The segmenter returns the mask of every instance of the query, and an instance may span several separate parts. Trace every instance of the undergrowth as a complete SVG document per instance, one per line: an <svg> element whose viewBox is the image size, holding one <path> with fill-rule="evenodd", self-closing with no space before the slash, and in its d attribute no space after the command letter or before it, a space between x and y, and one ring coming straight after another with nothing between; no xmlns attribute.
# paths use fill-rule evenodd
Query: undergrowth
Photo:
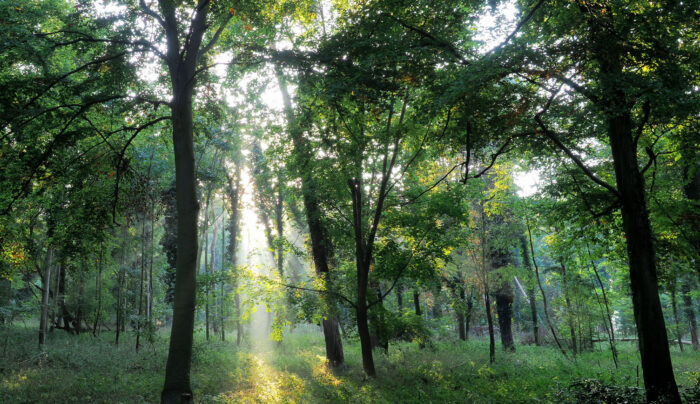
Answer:
<svg viewBox="0 0 700 404"><path fill-rule="evenodd" d="M620 369L615 369L607 352L602 348L581 354L574 360L565 359L555 348L518 345L515 353L497 352L496 364L488 364L488 343L484 339L465 342L440 341L421 349L414 343L405 342L391 345L388 353L374 351L378 377L369 379L363 375L359 343L344 341L346 368L332 371L325 365L323 337L315 327L299 327L280 344L270 343L265 348L245 346L237 349L234 342L205 341L200 332L195 337L192 373L192 386L197 402L206 403L553 403L642 403L643 382L636 347L632 344L620 344ZM114 334L104 333L96 338L91 335L69 335L62 331L53 331L43 352L36 347L36 330L20 327L0 328L0 347L3 357L0 367L0 403L158 403L163 380L163 371L167 355L167 334L157 335L152 343L146 342L137 354L134 349L133 335L124 333L118 347L113 344ZM688 404L700 398L700 353L672 351L676 377Z"/></svg>

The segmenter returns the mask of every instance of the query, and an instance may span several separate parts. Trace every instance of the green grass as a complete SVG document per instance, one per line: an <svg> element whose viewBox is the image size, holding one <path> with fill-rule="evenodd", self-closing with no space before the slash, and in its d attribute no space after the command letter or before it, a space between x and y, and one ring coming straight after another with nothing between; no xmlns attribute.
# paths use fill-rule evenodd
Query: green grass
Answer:
<svg viewBox="0 0 700 404"><path fill-rule="evenodd" d="M243 347L238 351L233 342L206 342L200 332L196 335L192 375L192 385L197 402L206 403L519 403L560 402L569 396L562 394L573 381L594 377L607 385L624 386L643 385L637 376L638 355L634 343L620 343L620 369L615 369L603 345L597 350L580 355L576 361L566 360L552 347L517 346L517 353L497 352L497 364L489 366L487 340L473 340L465 343L444 341L422 350L412 343L393 344L388 354L374 352L378 376L370 380L363 375L358 342L345 342L347 369L331 373L325 365L322 335L312 327L301 327L280 345L269 343L266 348ZM0 365L0 403L65 403L78 402L137 403L158 403L167 353L166 334L158 336L154 344L146 343L139 353L134 352L133 335L126 332L119 347L113 346L113 334L106 333L95 339L90 335L71 336L57 329L50 336L44 353L36 347L37 335L34 328L0 328L0 349L4 357ZM682 387L694 386L700 375L700 352L678 352L677 348L671 348L677 379Z"/></svg>

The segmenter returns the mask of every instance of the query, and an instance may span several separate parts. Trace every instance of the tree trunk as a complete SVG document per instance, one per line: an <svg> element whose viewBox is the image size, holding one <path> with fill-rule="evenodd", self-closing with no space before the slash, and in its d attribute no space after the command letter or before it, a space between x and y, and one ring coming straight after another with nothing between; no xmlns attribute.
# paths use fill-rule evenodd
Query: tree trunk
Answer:
<svg viewBox="0 0 700 404"><path fill-rule="evenodd" d="M467 327L465 323L465 313L466 307L464 307L466 304L466 294L463 285L458 285L459 291L460 306L458 311L457 309L457 323L459 339L463 341L467 341L467 337L466 330L467 332Z"/></svg>
<svg viewBox="0 0 700 404"><path fill-rule="evenodd" d="M522 256L523 266L527 269L529 274L531 274L532 278L528 285L527 293L530 307L530 312L532 324L534 341L538 347L541 343L539 336L539 330L538 321L534 280L535 274L532 268L529 251L527 247L527 241L523 233L520 237L520 244Z"/></svg>
<svg viewBox="0 0 700 404"><path fill-rule="evenodd" d="M236 345L240 346L242 339L242 328L240 318L240 297L237 291L238 282L237 259L237 239L239 231L240 211L239 206L239 202L241 195L241 186L240 182L241 176L241 161L235 161L235 179L227 175L227 192L230 206L229 227L229 243L227 252L232 274L232 288L234 292L234 314L236 325ZM224 332L224 328L222 325L222 341L225 337ZM221 295L223 300L224 293L222 285Z"/></svg>
<svg viewBox="0 0 700 404"><path fill-rule="evenodd" d="M277 254L276 255L276 263L281 279L284 279L284 247L283 242L284 234L283 211L283 203L282 180L281 176L278 174L277 193L277 199L275 207L275 221L277 234L276 247Z"/></svg>
<svg viewBox="0 0 700 404"><path fill-rule="evenodd" d="M503 281L501 287L495 294L497 312L502 345L504 350L514 352L515 348L512 331L512 315L513 293L510 283Z"/></svg>
<svg viewBox="0 0 700 404"><path fill-rule="evenodd" d="M552 335L559 349L566 358L567 355L559 340L552 322L549 316L548 309L547 300L546 295L541 282L538 266L536 260L533 241L530 227L529 220L526 220L529 240L530 249L532 261L535 271L535 277L540 291L542 296L543 306L546 321Z"/></svg>
<svg viewBox="0 0 700 404"><path fill-rule="evenodd" d="M96 309L95 315L95 319L93 327L93 336L97 336L102 307L102 271L103 267L104 245L101 243L100 248L98 267L98 271L96 279L96 289L98 296L98 305Z"/></svg>
<svg viewBox="0 0 700 404"><path fill-rule="evenodd" d="M119 339L123 321L122 300L122 287L124 275L125 258L127 245L127 226L122 224L121 233L122 242L119 266L119 270L117 276L117 290L116 313L115 338L115 345L119 345Z"/></svg>
<svg viewBox="0 0 700 404"><path fill-rule="evenodd" d="M330 292L323 295L326 311L324 318L323 330L326 349L326 356L329 363L332 367L339 367L344 366L344 354L337 315L334 313L335 305L332 298L333 286L330 271L329 260L331 256L332 246L325 227L322 221L323 215L320 207L315 179L312 172L311 162L313 161L313 156L308 144L303 137L303 131L294 115L293 106L281 70L276 71L280 89L282 94L287 119L288 131L292 138L294 153L302 157L298 160L301 164L298 175L301 179L303 201L311 242L312 255L316 274L324 278L327 288Z"/></svg>
<svg viewBox="0 0 700 404"><path fill-rule="evenodd" d="M176 173L177 241L176 275L174 293L173 317L164 387L161 396L161 402L165 404L176 403L193 403L190 383L190 372L196 300L197 257L198 241L197 227L199 204L197 200L196 179L194 163L192 101L192 87L194 83L194 63L189 69L180 61L170 66L173 95L171 103L173 139ZM180 58L169 51L168 56Z"/></svg>
<svg viewBox="0 0 700 404"><path fill-rule="evenodd" d="M682 336L680 327L677 307L676 288L676 281L674 278L670 283L671 300L672 306L672 310L674 322L674 329L676 336L677 342L679 346L680 351L683 352Z"/></svg>
<svg viewBox="0 0 700 404"><path fill-rule="evenodd" d="M695 311L693 306L692 299L690 294L691 290L691 280L690 276L686 276L681 286L682 299L684 308L684 311L689 324L689 328L693 350L698 350L700 346L698 339L696 319Z"/></svg>
<svg viewBox="0 0 700 404"><path fill-rule="evenodd" d="M145 212L142 216L141 250L140 267L139 292L138 313L137 325L136 340L136 352L138 352L140 345L141 323L142 322L143 308L144 278L146 269L145 264L146 227L146 217ZM150 166L149 169L150 172Z"/></svg>
<svg viewBox="0 0 700 404"><path fill-rule="evenodd" d="M470 290L470 293L467 299L467 311L465 317L465 340L468 340L469 336L470 326L473 310L474 290L473 286Z"/></svg>
<svg viewBox="0 0 700 404"><path fill-rule="evenodd" d="M49 318L49 303L50 291L51 269L53 254L53 248L48 246L45 263L45 272L43 277L42 302L42 307L40 320L39 339L39 345L41 349L45 344Z"/></svg>
<svg viewBox="0 0 700 404"><path fill-rule="evenodd" d="M418 316L422 316L421 308L420 303L420 295L417 289L416 288L413 292L413 299L415 314Z"/></svg>
<svg viewBox="0 0 700 404"><path fill-rule="evenodd" d="M358 302L356 312L359 338L360 338L363 367L365 373L369 376L375 376L375 371L373 359L371 339L368 321L368 311L366 299L367 287L364 275L358 275ZM364 271L361 268L361 264L358 264L358 272Z"/></svg>
<svg viewBox="0 0 700 404"><path fill-rule="evenodd" d="M221 236L221 266L220 270L221 274L221 278L219 296L219 316L221 336L221 342L225 341L225 327L224 323L225 319L224 304L224 284L225 264L224 266L225 258L226 245L225 228L225 200L222 204L222 211Z"/></svg>
<svg viewBox="0 0 700 404"><path fill-rule="evenodd" d="M484 297L484 302L489 334L489 357L490 363L495 363L495 341L493 321L491 311L491 303L489 295L488 288L485 288Z"/></svg>
<svg viewBox="0 0 700 404"><path fill-rule="evenodd" d="M587 249L590 261L601 291L606 312L606 330L608 331L609 343L613 359L616 369L618 368L618 357L615 343L615 339L614 326L612 321L612 317L609 306L606 290L603 284L589 248L587 244ZM591 343L592 346L592 340Z"/></svg>
<svg viewBox="0 0 700 404"><path fill-rule="evenodd" d="M576 357L577 353L577 344L575 327L574 316L568 286L566 268L562 262L560 261L561 272L562 276L562 289L564 296L567 311L566 315L570 332L571 342L571 347L573 356Z"/></svg>
<svg viewBox="0 0 700 404"><path fill-rule="evenodd" d="M638 165L636 144L632 135L632 121L629 104L621 78L624 75L617 40L609 38L609 33L593 25L594 33L597 37L594 52L600 66L600 87L603 93L603 108L606 112L609 139L615 172L619 200L621 204L623 229L626 235L634 316L639 336L639 343L646 393L648 402L667 400L673 403L681 402L672 366L665 323L659 295L656 266L656 256L646 203L644 180Z"/></svg>

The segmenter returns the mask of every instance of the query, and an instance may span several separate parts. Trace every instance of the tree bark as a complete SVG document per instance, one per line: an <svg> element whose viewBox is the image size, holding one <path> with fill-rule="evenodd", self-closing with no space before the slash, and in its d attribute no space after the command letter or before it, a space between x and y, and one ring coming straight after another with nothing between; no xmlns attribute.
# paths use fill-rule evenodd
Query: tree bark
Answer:
<svg viewBox="0 0 700 404"><path fill-rule="evenodd" d="M569 292L567 276L566 268L560 260L561 273L562 277L562 289L564 296L567 311L566 315L570 332L572 354L575 358L577 354L577 345L574 315L572 307L571 300Z"/></svg>
<svg viewBox="0 0 700 404"><path fill-rule="evenodd" d="M535 269L535 275L538 286L542 296L543 306L546 321L552 335L559 349L565 357L568 357L566 353L559 340L552 322L549 316L548 309L547 300L545 292L541 282L538 266L536 260L533 241L530 227L529 220L526 220L528 233L531 256L533 265Z"/></svg>
<svg viewBox="0 0 700 404"><path fill-rule="evenodd" d="M308 144L303 137L303 130L294 114L292 103L281 70L277 69L276 73L284 104L287 121L288 131L292 139L294 153L300 156L301 167L298 175L301 179L303 201L311 242L312 255L316 274L324 278L328 292L323 297L327 312L324 314L323 329L327 361L333 367L339 367L344 366L344 354L337 316L334 312L335 304L332 298L333 286L329 263L332 247L325 227L322 221L323 215L318 198L318 193L312 167L313 156Z"/></svg>
<svg viewBox="0 0 700 404"><path fill-rule="evenodd" d="M515 348L512 330L512 315L513 291L509 282L502 282L501 287L495 294L497 312L502 346L504 350L514 352Z"/></svg>
<svg viewBox="0 0 700 404"><path fill-rule="evenodd" d="M237 239L239 231L240 211L239 201L242 194L241 189L241 163L238 159L235 163L235 179L227 175L227 193L229 200L230 207L229 226L229 242L227 254L233 276L232 277L232 286L234 293L234 314L236 325L236 345L240 346L242 339L242 329L240 317L240 297L237 291L238 278L237 263ZM222 323L222 340L225 340L224 328ZM224 294L222 285L221 295L223 299Z"/></svg>
<svg viewBox="0 0 700 404"><path fill-rule="evenodd" d="M644 180L638 164L636 143L632 133L631 103L628 99L624 85L621 55L626 51L621 50L618 38L614 37L596 21L590 20L593 42L593 53L600 67L599 85L602 93L600 104L606 115L607 129L615 173L619 201L621 205L623 229L626 235L634 316L639 337L639 344L647 402L666 400L673 403L681 402L672 367L666 328L659 296L654 243L646 203Z"/></svg>
<svg viewBox="0 0 700 404"><path fill-rule="evenodd" d="M676 336L676 338L680 351L683 352L682 335L679 320L678 312L677 308L676 285L676 281L675 277L670 283L671 301L673 318L674 320L674 329Z"/></svg>
<svg viewBox="0 0 700 404"><path fill-rule="evenodd" d="M491 303L488 288L486 286L484 294L484 303L487 320L489 335L489 359L490 363L495 363L495 341L493 321L491 311Z"/></svg>
<svg viewBox="0 0 700 404"><path fill-rule="evenodd" d="M535 345L539 346L541 343L539 336L539 328L538 321L534 280L535 274L532 268L529 251L527 245L527 241L524 234L521 234L519 239L522 256L523 265L533 279L528 283L527 293L529 302L531 319L532 322L533 334Z"/></svg>
<svg viewBox="0 0 700 404"><path fill-rule="evenodd" d="M39 345L41 349L44 346L46 341L46 337L49 319L49 305L50 289L51 269L53 254L53 248L49 246L47 250L45 265L45 272L43 277L42 302L42 306L39 331Z"/></svg>
<svg viewBox="0 0 700 404"><path fill-rule="evenodd" d="M465 313L466 307L463 306L466 305L466 295L463 284L458 286L459 290L460 308L457 312L457 319L458 335L460 340L465 341L467 340L467 335L466 333L467 327L465 323Z"/></svg>
<svg viewBox="0 0 700 404"><path fill-rule="evenodd" d="M173 318L164 386L161 395L161 404L193 403L193 397L190 385L190 372L196 300L197 255L198 241L197 227L199 207L197 195L193 138L193 90L196 80L196 68L202 51L201 44L204 33L207 29L207 15L210 8L206 3L196 7L182 50L180 44L180 31L177 20L175 3L168 0L159 0L167 42L166 59L170 76L172 95L170 104L175 167L177 219L177 252L173 310Z"/></svg>
<svg viewBox="0 0 700 404"><path fill-rule="evenodd" d="M420 303L420 295L417 289L414 289L413 294L413 299L415 314L418 316L422 316L421 308Z"/></svg>
<svg viewBox="0 0 700 404"><path fill-rule="evenodd" d="M96 289L98 296L98 305L96 309L95 316L95 320L93 326L93 336L97 335L99 323L101 315L102 307L102 272L103 266L104 246L101 242L100 249L98 267L98 272L96 278Z"/></svg>
<svg viewBox="0 0 700 404"><path fill-rule="evenodd" d="M587 244L587 249L590 261L601 291L606 312L606 325L605 327L608 332L608 338L612 356L616 369L619 367L617 351L615 343L615 336L614 327L607 297L606 289L603 284L596 265L591 254L590 249ZM591 339L591 345L593 342L591 337Z"/></svg>
<svg viewBox="0 0 700 404"><path fill-rule="evenodd" d="M681 285L682 301L683 301L684 311L688 322L693 350L697 350L700 349L700 345L698 340L698 336L695 311L690 293L691 289L691 280L690 276L686 276Z"/></svg>

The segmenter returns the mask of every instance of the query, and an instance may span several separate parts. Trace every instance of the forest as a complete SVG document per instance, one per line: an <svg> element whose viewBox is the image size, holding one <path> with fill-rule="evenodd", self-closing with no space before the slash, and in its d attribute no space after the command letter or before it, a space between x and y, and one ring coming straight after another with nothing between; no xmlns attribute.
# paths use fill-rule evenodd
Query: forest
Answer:
<svg viewBox="0 0 700 404"><path fill-rule="evenodd" d="M700 293L700 0L1 0L0 13L0 403L700 403L700 346L697 323Z"/></svg>

